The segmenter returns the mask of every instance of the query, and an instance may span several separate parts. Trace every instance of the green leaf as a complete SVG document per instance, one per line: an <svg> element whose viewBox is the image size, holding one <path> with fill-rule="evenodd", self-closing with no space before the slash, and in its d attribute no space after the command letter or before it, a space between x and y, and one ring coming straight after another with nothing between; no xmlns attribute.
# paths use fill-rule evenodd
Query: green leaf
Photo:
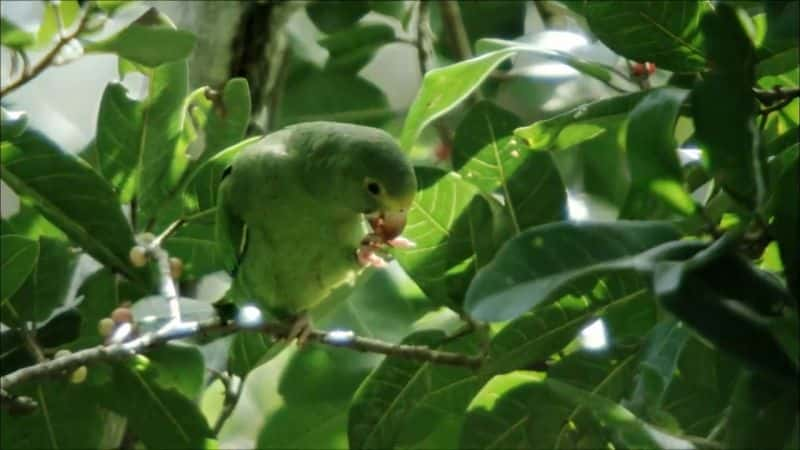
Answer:
<svg viewBox="0 0 800 450"><path fill-rule="evenodd" d="M205 147L197 163L202 163L214 156L224 149L237 143L245 137L245 133L250 122L251 105L250 88L245 78L234 78L227 81L222 91L221 99L214 102L203 102L201 108L208 106L209 110L205 124Z"/></svg>
<svg viewBox="0 0 800 450"><path fill-rule="evenodd" d="M674 320L668 320L660 323L652 330L648 337L639 366L636 382L631 398L627 405L630 410L640 415L662 407L664 396L671 383L677 369L679 358L690 336L688 329L679 322Z"/></svg>
<svg viewBox="0 0 800 450"><path fill-rule="evenodd" d="M25 129L27 127L28 119L27 113L23 111L17 111L9 110L4 107L0 106L0 112L1 124L0 131L3 140L14 138L20 135Z"/></svg>
<svg viewBox="0 0 800 450"><path fill-rule="evenodd" d="M779 381L787 381L796 375L796 369L771 332L769 316L751 306L767 300L763 290L776 292L775 286L751 276L747 279L742 279L740 274L729 275L724 259L708 261L706 267L717 265L719 274L725 278L709 276L708 269L702 270L703 266L696 267L700 261L698 257L686 263L666 262L657 264L653 276L654 291L663 307L683 321L701 336ZM746 341L740 338L744 335L748 336ZM761 307L768 310L768 304Z"/></svg>
<svg viewBox="0 0 800 450"><path fill-rule="evenodd" d="M203 356L197 347L178 343L171 343L147 353L153 372L152 381L163 389L172 389L189 399L197 399L202 391L205 372Z"/></svg>
<svg viewBox="0 0 800 450"><path fill-rule="evenodd" d="M187 177L187 184L183 195L183 199L187 212L194 214L211 211L215 208L218 187L225 169L233 160L238 153L252 143L262 138L262 136L254 136L233 145L219 152L197 167Z"/></svg>
<svg viewBox="0 0 800 450"><path fill-rule="evenodd" d="M726 421L726 409L730 403L735 384L741 370L741 365L731 357L717 349L712 348L693 335L685 346L679 358L677 369L663 399L663 412L677 419L684 433L699 436L706 436L721 423Z"/></svg>
<svg viewBox="0 0 800 450"><path fill-rule="evenodd" d="M749 206L762 203L764 194L763 176L764 164L755 128L756 103L752 89L755 83L754 72L755 57L752 44L742 27L734 9L722 3L716 8L716 13L704 16L702 23L709 59L714 62L713 67L693 89L691 100L697 140L707 155L712 176L735 198Z"/></svg>
<svg viewBox="0 0 800 450"><path fill-rule="evenodd" d="M39 251L39 245L37 241L23 236L10 234L0 236L0 274L2 277L0 284L0 299L6 299L11 297L21 286L36 265Z"/></svg>
<svg viewBox="0 0 800 450"><path fill-rule="evenodd" d="M39 238L39 252L34 269L19 289L10 297L4 300L0 309L3 323L10 326L18 325L23 321L39 322L48 318L54 309L62 305L66 299L72 275L78 257L71 249L67 243L58 239L43 236Z"/></svg>
<svg viewBox="0 0 800 450"><path fill-rule="evenodd" d="M655 63L657 67L676 72L699 72L705 67L706 57L703 47L703 38L698 27L701 16L713 9L708 2L695 0L665 1L648 1L626 2L622 1L594 2L585 0L578 5L574 3L566 3L585 17L593 33L607 46L616 53L633 60L643 62L647 61Z"/></svg>
<svg viewBox="0 0 800 450"><path fill-rule="evenodd" d="M429 298L437 302L457 307L461 304L466 287L476 268L488 262L506 235L499 224L494 223L496 214L491 207L494 203L478 192L476 188L462 179L459 175L431 168L417 167L416 176L420 187L408 216L404 235L417 244L415 248L395 251L394 254L400 264Z"/></svg>
<svg viewBox="0 0 800 450"><path fill-rule="evenodd" d="M516 49L505 49L489 53L445 67L435 69L426 73L419 91L407 114L400 140L401 148L409 151L424 127L454 108L479 86L497 66L512 55L516 53Z"/></svg>
<svg viewBox="0 0 800 450"><path fill-rule="evenodd" d="M78 385L70 383L63 378L35 384L21 393L30 396L40 405L32 414L18 415L10 414L5 407L0 414L0 446L5 449L54 449L99 448L105 424L105 413L98 404L96 395L86 383Z"/></svg>
<svg viewBox="0 0 800 450"><path fill-rule="evenodd" d="M320 45L328 50L329 55L325 68L332 70L339 70L352 73L356 73L360 70L369 62L376 51L383 45L394 42L396 37L394 29L386 24L364 24L343 30L323 38L319 41Z"/></svg>
<svg viewBox="0 0 800 450"><path fill-rule="evenodd" d="M545 383L549 390L564 401L590 409L598 421L613 432L616 441L625 447L666 449L675 448L691 449L695 447L689 442L661 431L638 418L632 413L620 405L600 395L580 389L548 377Z"/></svg>
<svg viewBox="0 0 800 450"><path fill-rule="evenodd" d="M148 97L142 101L133 100L127 97L126 89L120 84L111 83L104 93L98 117L97 146L102 173L118 190L122 202L128 202L136 195L141 218L150 220L159 213L159 209L177 183L187 164L187 158L183 149L178 148L178 143L185 118L184 98L187 93L187 62L180 61L163 65L149 72ZM142 226L143 221L136 225Z"/></svg>
<svg viewBox="0 0 800 450"><path fill-rule="evenodd" d="M35 35L23 29L5 17L0 17L0 44L11 49L23 49L32 45L35 41Z"/></svg>
<svg viewBox="0 0 800 450"><path fill-rule="evenodd" d="M205 448L207 440L213 437L206 420L193 402L174 389L165 389L159 385L152 370L143 371L120 365L113 365L113 380L103 387L105 392L100 394L100 400L104 406L127 418L129 427L147 448Z"/></svg>
<svg viewBox="0 0 800 450"><path fill-rule="evenodd" d="M219 252L218 245L215 235L215 221L214 215L210 214L201 219L194 220L177 230L164 244L165 249L174 257L180 258L183 262L182 279L197 279L207 274L220 270L224 267L222 257Z"/></svg>
<svg viewBox="0 0 800 450"><path fill-rule="evenodd" d="M604 295L573 296L567 295L550 305L535 309L518 317L503 327L491 340L487 360L482 367L482 371L491 374L502 373L526 367L546 360L552 355L566 347L591 320L604 313L629 304L642 305L652 302L652 298L645 286L632 278L622 290Z"/></svg>
<svg viewBox="0 0 800 450"><path fill-rule="evenodd" d="M499 321L515 318L540 303L556 299L568 292L579 295L588 294L595 288L595 282L608 278L604 282L613 288L618 286L613 280L614 275L636 272L648 272L657 259L692 255L700 245L696 242L672 242L680 237L676 229L664 223L654 222L620 222L611 223L593 222L568 223L562 222L535 227L525 231L506 243L494 260L477 274L467 291L466 310L478 320Z"/></svg>
<svg viewBox="0 0 800 450"><path fill-rule="evenodd" d="M514 448L554 448L561 425L571 410L570 405L553 394L542 381L543 376L534 372L519 371L497 376L484 386L469 405L460 438L460 449Z"/></svg>
<svg viewBox="0 0 800 450"><path fill-rule="evenodd" d="M453 165L466 180L474 184L487 194L491 194L499 187L514 233L528 227L566 218L566 190L550 155L530 153L516 143L516 139L512 137L513 130L519 126L519 118L489 102L480 102L471 109L457 128L454 141Z"/></svg>
<svg viewBox="0 0 800 450"><path fill-rule="evenodd" d="M631 112L627 128L626 152L631 182L630 191L620 217L630 219L651 219L674 212L684 215L691 215L695 208L694 201L684 187L683 174L677 152L677 144L674 138L675 123L681 106L688 92L684 90L672 88L652 90Z"/></svg>
<svg viewBox="0 0 800 450"><path fill-rule="evenodd" d="M37 132L26 131L19 137L0 145L2 168L0 174L5 182L21 196L29 198L47 219L62 230L77 244L101 263L122 273L134 280L144 280L142 272L133 268L128 261L129 250L134 244L132 233L119 204L108 184L82 160L65 153L49 140Z"/></svg>
<svg viewBox="0 0 800 450"><path fill-rule="evenodd" d="M125 59L150 68L154 68L163 64L175 62L186 59L194 48L196 39L192 33L176 29L172 22L155 8L150 8L148 11L128 26L112 36L100 41L88 43L84 46L85 52L107 52L114 53Z"/></svg>
<svg viewBox="0 0 800 450"><path fill-rule="evenodd" d="M532 150L563 150L592 139L601 136L625 121L630 111L646 96L648 92L638 92L601 100L580 106L574 109L547 119L535 122L528 126L516 129L514 134L523 139Z"/></svg>
<svg viewBox="0 0 800 450"><path fill-rule="evenodd" d="M77 18L81 9L77 0L65 0L64 1L50 2L44 5L43 15L39 27L36 38L36 48L39 49L49 46L55 40L62 24L65 30L69 28Z"/></svg>
<svg viewBox="0 0 800 450"><path fill-rule="evenodd" d="M294 123L323 120L353 123L374 126L380 126L394 115L384 93L370 81L352 74L330 71L323 71L311 66L303 66L306 68L296 69L287 81L285 90L292 93L291 100L281 102L278 110L276 123L278 128ZM330 95L333 91L337 95Z"/></svg>
<svg viewBox="0 0 800 450"><path fill-rule="evenodd" d="M368 448L389 448L412 444L433 431L439 420L448 415L459 415L481 384L480 379L468 368L448 367L396 357L387 357L364 381L354 396L349 415L348 435L350 447L355 449ZM437 349L445 336L440 330L419 331L407 337L403 342L410 345L423 345ZM476 353L475 343L462 339L460 344L446 345L447 349L470 353Z"/></svg>
<svg viewBox="0 0 800 450"><path fill-rule="evenodd" d="M456 1L460 14L460 19L464 26L467 42L477 47L484 38L494 38L513 39L523 35L525 31L525 24L526 10L524 2L513 0L495 0L488 2L461 1ZM449 25L444 21L441 4L437 2L431 9L431 27L435 36L448 36ZM444 39L436 39L434 43L436 51L451 60L459 60L452 41L448 37Z"/></svg>
<svg viewBox="0 0 800 450"><path fill-rule="evenodd" d="M268 360L270 356L274 356L270 350L276 345L276 341L260 333L238 333L233 339L230 349L228 359L228 370L232 373L244 378L248 373Z"/></svg>
<svg viewBox="0 0 800 450"><path fill-rule="evenodd" d="M724 445L728 448L791 448L786 445L791 441L794 427L798 420L797 404L799 400L797 386L778 386L756 373L744 373L739 379L731 401L729 422L725 434Z"/></svg>
<svg viewBox="0 0 800 450"><path fill-rule="evenodd" d="M370 5L366 1L343 0L326 0L312 2L306 9L308 16L311 20L319 29L325 33L331 33L352 27L365 15L370 11Z"/></svg>

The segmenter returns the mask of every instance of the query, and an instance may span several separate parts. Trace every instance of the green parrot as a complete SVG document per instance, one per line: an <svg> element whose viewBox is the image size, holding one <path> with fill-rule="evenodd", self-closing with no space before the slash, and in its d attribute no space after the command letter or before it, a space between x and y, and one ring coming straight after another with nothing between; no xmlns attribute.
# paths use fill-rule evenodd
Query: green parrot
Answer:
<svg viewBox="0 0 800 450"><path fill-rule="evenodd" d="M218 194L217 223L217 240L227 267L235 278L227 297L234 301L254 301L278 318L292 322L288 340L296 338L301 345L310 331L307 311L323 300L336 286L353 279L365 266L385 266L385 261L378 253L384 246L409 247L414 244L400 236L417 189L417 183L411 163L389 134L381 130L363 126L330 122L310 122L291 126L263 137L244 148L224 171Z"/></svg>

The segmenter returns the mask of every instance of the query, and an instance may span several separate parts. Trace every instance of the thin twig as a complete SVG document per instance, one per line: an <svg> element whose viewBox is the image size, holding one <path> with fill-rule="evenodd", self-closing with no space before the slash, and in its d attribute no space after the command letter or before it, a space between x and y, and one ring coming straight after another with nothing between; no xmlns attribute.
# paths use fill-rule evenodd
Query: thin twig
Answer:
<svg viewBox="0 0 800 450"><path fill-rule="evenodd" d="M22 324L18 330L22 337L24 343L26 347L37 362L42 362L47 360L41 348L35 338L33 334L26 324Z"/></svg>
<svg viewBox="0 0 800 450"><path fill-rule="evenodd" d="M776 86L771 90L769 90L754 88L753 91L757 99L764 105L771 105L776 102L788 99L789 100L800 97L800 87L784 88L780 86Z"/></svg>
<svg viewBox="0 0 800 450"><path fill-rule="evenodd" d="M417 33L415 43L417 51L419 69L423 80L425 75L431 68L431 60L434 53L433 48L433 33L430 26L430 17L429 0L418 0L417 5L417 16L416 31ZM453 147L453 133L440 118L433 123L442 144L449 148Z"/></svg>
<svg viewBox="0 0 800 450"><path fill-rule="evenodd" d="M59 39L55 46L37 63L31 67L29 71L23 71L21 75L4 87L0 88L0 98L25 84L35 78L43 71L52 64L54 60L65 45L78 36L85 28L88 22L90 7L85 7L77 26L72 32L59 35Z"/></svg>
<svg viewBox="0 0 800 450"><path fill-rule="evenodd" d="M766 116L770 113L781 109L791 103L795 99L792 97L789 97L782 99L775 103L767 107L760 109L759 114Z"/></svg>
<svg viewBox="0 0 800 450"><path fill-rule="evenodd" d="M212 429L214 435L218 435L227 420L233 412L238 401L241 396L243 390L243 386L240 379L227 373L218 373L218 377L223 384L225 391L225 396L222 410L216 420Z"/></svg>
<svg viewBox="0 0 800 450"><path fill-rule="evenodd" d="M458 60L465 60L472 57L472 52L467 33L461 16L459 4L454 0L443 0L440 3L442 17L448 37L452 45L452 48Z"/></svg>

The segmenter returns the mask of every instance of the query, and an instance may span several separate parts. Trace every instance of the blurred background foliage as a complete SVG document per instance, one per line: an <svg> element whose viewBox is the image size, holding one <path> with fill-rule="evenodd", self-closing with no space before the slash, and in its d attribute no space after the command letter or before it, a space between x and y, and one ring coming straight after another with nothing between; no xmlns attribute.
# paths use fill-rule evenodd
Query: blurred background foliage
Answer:
<svg viewBox="0 0 800 450"><path fill-rule="evenodd" d="M213 243L215 182L241 139L307 120L334 120L380 127L395 135L417 165L420 190L406 233L420 246L413 252L398 252L388 270L368 270L354 286L343 287L314 312L315 325L392 342L406 342L489 357L481 370L434 365L322 346L290 347L252 364L224 340L200 345L171 345L130 364L92 366L83 384L60 378L19 389L41 404L35 413L19 417L3 410L2 448L214 448L798 448L797 377L798 222L798 98L758 104L752 89L798 88L798 1L365 1L141 2L60 0L2 2L2 85L4 89L51 55L47 69L20 88L3 93L3 241L2 374L35 362L21 330L30 326L46 356L102 343L95 324L119 305L133 301L136 318L166 316L166 308L148 287L152 273L132 267L127 257L135 232L159 232L177 218L191 219L165 245L182 262L183 312L203 318L228 284ZM491 324L459 337L467 314ZM258 340L236 337L234 347L262 351ZM79 39L61 39L73 29Z"/></svg>

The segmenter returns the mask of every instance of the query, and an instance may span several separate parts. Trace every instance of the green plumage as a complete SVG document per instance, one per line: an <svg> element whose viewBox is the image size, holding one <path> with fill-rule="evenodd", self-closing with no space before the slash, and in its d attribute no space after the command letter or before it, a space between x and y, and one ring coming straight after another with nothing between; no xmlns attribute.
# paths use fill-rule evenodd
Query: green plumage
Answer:
<svg viewBox="0 0 800 450"><path fill-rule="evenodd" d="M334 287L356 276L361 268L356 253L367 231L363 214L384 212L404 215L410 206L416 189L416 182L411 164L390 136L381 130L360 126L327 122L312 122L292 126L264 137L241 151L226 172L219 189L217 238L228 267L236 276L229 296L234 300L255 300L275 314L296 315L314 306L326 297Z"/></svg>

